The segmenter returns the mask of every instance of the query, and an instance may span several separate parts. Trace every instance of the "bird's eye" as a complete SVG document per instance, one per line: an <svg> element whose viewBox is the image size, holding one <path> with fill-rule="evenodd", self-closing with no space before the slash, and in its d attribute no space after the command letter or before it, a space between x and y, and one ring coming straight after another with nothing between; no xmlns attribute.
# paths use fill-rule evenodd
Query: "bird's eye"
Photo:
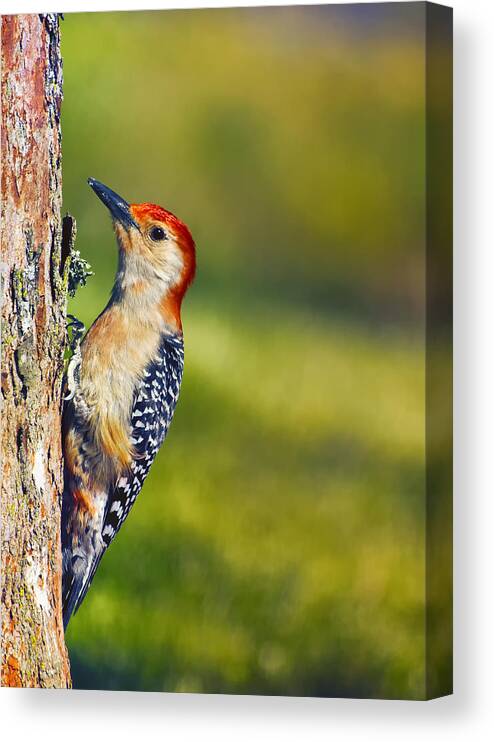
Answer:
<svg viewBox="0 0 494 742"><path fill-rule="evenodd" d="M166 239L166 235L165 231L162 227L156 226L150 230L149 234L150 238L154 241L160 241Z"/></svg>

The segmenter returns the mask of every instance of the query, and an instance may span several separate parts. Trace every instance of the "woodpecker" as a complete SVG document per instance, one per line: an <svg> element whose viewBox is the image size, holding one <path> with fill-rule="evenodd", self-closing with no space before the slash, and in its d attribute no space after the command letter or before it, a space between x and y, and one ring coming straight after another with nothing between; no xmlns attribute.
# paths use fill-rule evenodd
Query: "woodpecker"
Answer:
<svg viewBox="0 0 494 742"><path fill-rule="evenodd" d="M151 465L166 436L178 401L184 362L184 351L181 312L182 300L195 275L195 246L188 227L170 212L152 203L130 204L105 185L91 178L87 182L111 213L118 248L118 268L108 304L89 329L72 360L67 373L68 394L63 409L64 486L62 509L62 591L64 628L85 597L101 558L125 520L142 487Z"/></svg>

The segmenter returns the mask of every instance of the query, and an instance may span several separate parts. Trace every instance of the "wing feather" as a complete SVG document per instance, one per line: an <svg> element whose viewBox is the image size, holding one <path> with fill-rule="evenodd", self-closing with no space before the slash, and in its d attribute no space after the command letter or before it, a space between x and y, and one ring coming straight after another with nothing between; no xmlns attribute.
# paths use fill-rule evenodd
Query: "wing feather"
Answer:
<svg viewBox="0 0 494 742"><path fill-rule="evenodd" d="M167 336L161 344L158 356L146 369L135 391L131 414L132 439L135 455L127 472L120 477L108 499L104 520L102 535L105 543L109 544L124 522L141 489L152 464L167 434L175 409L179 393L183 369L183 344L181 338Z"/></svg>

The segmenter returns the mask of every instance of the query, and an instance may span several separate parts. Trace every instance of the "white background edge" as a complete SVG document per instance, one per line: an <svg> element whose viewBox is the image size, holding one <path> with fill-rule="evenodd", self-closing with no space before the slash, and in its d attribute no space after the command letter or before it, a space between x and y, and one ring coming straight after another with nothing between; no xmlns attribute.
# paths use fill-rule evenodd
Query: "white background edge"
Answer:
<svg viewBox="0 0 494 742"><path fill-rule="evenodd" d="M492 433L494 387L493 312L494 245L492 224L494 219L493 154L494 5L491 0L453 0L455 19L455 668L455 696L427 703L191 695L12 690L0 689L0 727L2 739L81 740L153 738L217 740L298 739L315 740L446 740L487 739L494 731L492 680L494 637L493 557L494 495L492 479L494 444ZM127 0L45 1L1 0L0 13L59 11L263 5L259 2L173 2L146 0L141 4ZM272 0L269 5L288 4Z"/></svg>

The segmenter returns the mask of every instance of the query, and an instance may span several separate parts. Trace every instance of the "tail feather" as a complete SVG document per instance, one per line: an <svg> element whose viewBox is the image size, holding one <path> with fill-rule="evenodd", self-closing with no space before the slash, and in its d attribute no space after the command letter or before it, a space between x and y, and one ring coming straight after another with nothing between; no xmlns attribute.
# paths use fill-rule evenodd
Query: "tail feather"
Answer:
<svg viewBox="0 0 494 742"><path fill-rule="evenodd" d="M84 511L85 503L77 501L71 493L71 487L67 486L64 492L62 510L62 604L64 630L66 629L71 617L79 608L87 592L107 545L101 535L103 518L108 497L104 492L96 492L93 496L93 503L96 508L96 513Z"/></svg>
<svg viewBox="0 0 494 742"><path fill-rule="evenodd" d="M79 554L73 554L70 549L66 549L63 553L62 605L64 631L67 628L70 618L79 608L86 595L103 554L103 550L93 554L89 564L85 555Z"/></svg>

